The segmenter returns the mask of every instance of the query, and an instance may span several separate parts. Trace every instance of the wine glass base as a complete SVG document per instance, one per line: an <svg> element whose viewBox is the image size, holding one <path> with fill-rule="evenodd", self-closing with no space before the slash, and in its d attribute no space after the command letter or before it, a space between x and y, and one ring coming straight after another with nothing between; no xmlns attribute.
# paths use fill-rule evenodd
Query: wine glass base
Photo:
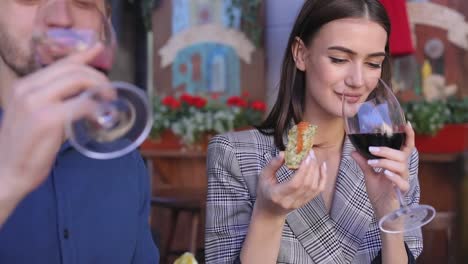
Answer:
<svg viewBox="0 0 468 264"><path fill-rule="evenodd" d="M379 222L379 226L382 231L388 233L401 233L413 230L421 227L425 225L431 221L435 216L436 211L432 206L426 205L417 205L413 207L404 207L397 210L383 217Z"/></svg>

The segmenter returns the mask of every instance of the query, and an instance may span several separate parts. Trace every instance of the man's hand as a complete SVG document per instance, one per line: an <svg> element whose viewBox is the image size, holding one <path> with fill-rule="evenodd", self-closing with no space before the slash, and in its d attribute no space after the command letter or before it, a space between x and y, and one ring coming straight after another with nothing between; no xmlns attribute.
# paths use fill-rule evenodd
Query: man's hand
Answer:
<svg viewBox="0 0 468 264"><path fill-rule="evenodd" d="M101 44L87 50L74 54L19 80L11 87L10 98L5 98L4 113L1 121L0 134L0 186L0 192L8 190L9 195L14 196L20 200L27 194L39 186L45 179L49 173L58 151L65 138L64 129L65 124L70 121L71 116L76 119L92 114L96 106L91 98L84 96L75 96L92 88L105 98L111 98L115 95L106 76L86 64L92 61L102 50Z"/></svg>

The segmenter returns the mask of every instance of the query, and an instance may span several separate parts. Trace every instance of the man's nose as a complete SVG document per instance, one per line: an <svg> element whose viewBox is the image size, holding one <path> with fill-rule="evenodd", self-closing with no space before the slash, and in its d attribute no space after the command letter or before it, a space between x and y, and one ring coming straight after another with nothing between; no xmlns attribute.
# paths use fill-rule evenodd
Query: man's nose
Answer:
<svg viewBox="0 0 468 264"><path fill-rule="evenodd" d="M48 27L68 28L72 26L72 16L70 6L70 0L49 0L45 5L43 10L42 10L45 22Z"/></svg>

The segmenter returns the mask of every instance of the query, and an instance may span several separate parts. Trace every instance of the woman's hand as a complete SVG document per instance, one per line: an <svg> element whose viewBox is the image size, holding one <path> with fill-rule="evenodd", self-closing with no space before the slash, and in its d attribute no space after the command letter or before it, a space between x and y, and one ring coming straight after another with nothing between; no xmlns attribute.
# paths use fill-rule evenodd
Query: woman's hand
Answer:
<svg viewBox="0 0 468 264"><path fill-rule="evenodd" d="M284 217L290 212L304 205L314 198L324 190L326 181L326 165L325 161L321 166L318 165L313 149L303 161L291 180L283 183L277 183L276 172L284 163L284 152L282 152L263 169L258 181L256 204L255 206L257 210L272 216Z"/></svg>
<svg viewBox="0 0 468 264"><path fill-rule="evenodd" d="M400 189L405 194L410 188L408 180L409 174L408 162L415 145L414 141L414 132L409 122L405 127L406 140L404 146L399 150L386 147L370 147L369 149L372 154L382 158L378 159L367 160L358 153L353 151L352 156L361 168L365 177L367 193L376 213L376 217L379 219L400 207L399 201L394 189L395 187ZM373 169L381 168L378 173Z"/></svg>

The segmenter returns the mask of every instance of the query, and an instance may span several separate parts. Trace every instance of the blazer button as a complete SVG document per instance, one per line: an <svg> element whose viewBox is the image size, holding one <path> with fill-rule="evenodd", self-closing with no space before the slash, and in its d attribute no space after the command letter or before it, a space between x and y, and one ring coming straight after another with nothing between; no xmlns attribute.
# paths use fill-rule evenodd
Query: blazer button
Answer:
<svg viewBox="0 0 468 264"><path fill-rule="evenodd" d="M66 227L63 231L63 235L64 239L68 239L69 237L69 231Z"/></svg>

